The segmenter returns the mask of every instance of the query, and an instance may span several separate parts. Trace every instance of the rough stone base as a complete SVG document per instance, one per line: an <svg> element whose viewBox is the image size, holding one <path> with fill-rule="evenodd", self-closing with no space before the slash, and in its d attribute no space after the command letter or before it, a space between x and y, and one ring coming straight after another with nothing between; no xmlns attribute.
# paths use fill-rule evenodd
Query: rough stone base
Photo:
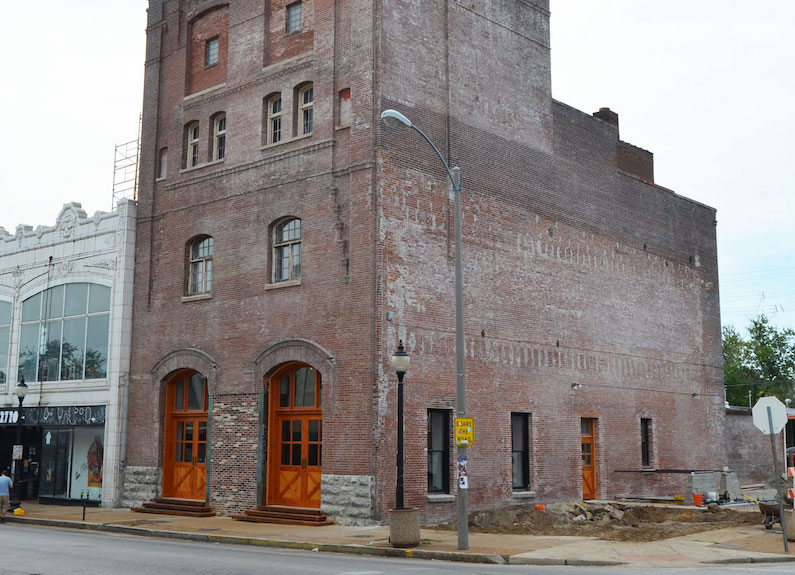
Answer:
<svg viewBox="0 0 795 575"><path fill-rule="evenodd" d="M321 484L321 509L333 522L344 525L374 525L373 515L374 505L374 479L370 476L348 475L333 475L323 473Z"/></svg>
<svg viewBox="0 0 795 575"><path fill-rule="evenodd" d="M162 470L158 467L149 467L127 466L124 471L123 487L120 502L120 507L136 507L140 506L145 502L160 496L162 485Z"/></svg>
<svg viewBox="0 0 795 575"><path fill-rule="evenodd" d="M742 499L741 487L736 472L721 472L719 492L720 493L728 492L730 499Z"/></svg>

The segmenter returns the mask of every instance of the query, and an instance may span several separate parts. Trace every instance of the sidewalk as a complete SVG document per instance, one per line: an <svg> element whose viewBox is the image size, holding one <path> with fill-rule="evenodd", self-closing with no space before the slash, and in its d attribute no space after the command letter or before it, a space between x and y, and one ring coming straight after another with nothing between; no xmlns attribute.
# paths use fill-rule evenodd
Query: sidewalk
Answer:
<svg viewBox="0 0 795 575"><path fill-rule="evenodd" d="M82 521L82 507L47 505L24 501L25 517L7 516L7 521L30 525L70 528L216 543L239 544L347 553L498 564L605 566L610 565L657 566L795 561L795 542L790 542L790 552L785 555L781 532L766 532L763 525L734 527L652 542L613 542L584 537L557 537L470 533L470 550L458 552L456 532L422 528L422 543L417 549L393 549L388 542L389 526L356 527L335 525L315 527L264 524L236 521L226 517L192 518L164 515L134 513L127 509L86 508L86 521Z"/></svg>

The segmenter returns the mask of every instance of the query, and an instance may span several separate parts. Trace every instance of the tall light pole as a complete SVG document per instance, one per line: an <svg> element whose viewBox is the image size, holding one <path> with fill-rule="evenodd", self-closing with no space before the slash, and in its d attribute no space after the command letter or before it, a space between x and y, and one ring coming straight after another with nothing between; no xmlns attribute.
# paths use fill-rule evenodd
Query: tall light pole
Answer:
<svg viewBox="0 0 795 575"><path fill-rule="evenodd" d="M460 168L456 167L450 168L442 155L436 146L422 130L414 125L406 116L393 109L386 109L381 114L381 118L388 127L393 128L404 126L410 127L418 133L429 143L440 159L452 184L454 195L455 260L456 339L456 391L457 395L456 410L457 417L466 417L466 387L464 357L465 349L464 345L463 314L463 287L461 255L462 247L462 239L461 224L462 220L461 199ZM468 508L468 489L458 486L457 497L458 550L469 550ZM466 445L458 445L458 460L466 460L467 449Z"/></svg>
<svg viewBox="0 0 795 575"><path fill-rule="evenodd" d="M22 446L22 405L28 389L23 375L15 389L15 392L18 399L18 404L16 428L16 445ZM10 502L10 509L17 509L20 505L20 500L19 496L21 472L21 463L22 459L14 460L14 480L13 478L14 485L13 496Z"/></svg>

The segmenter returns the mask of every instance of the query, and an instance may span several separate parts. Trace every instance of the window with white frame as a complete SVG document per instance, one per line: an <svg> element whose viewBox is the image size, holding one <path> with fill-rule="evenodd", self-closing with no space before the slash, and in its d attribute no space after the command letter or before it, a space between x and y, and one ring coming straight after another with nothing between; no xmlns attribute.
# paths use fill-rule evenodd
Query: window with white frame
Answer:
<svg viewBox="0 0 795 575"><path fill-rule="evenodd" d="M192 242L189 247L188 295L197 295L210 293L212 288L212 269L213 247L213 238L209 236L205 236Z"/></svg>
<svg viewBox="0 0 795 575"><path fill-rule="evenodd" d="M11 302L0 301L0 384L6 383L7 379L7 372L8 368L10 335L11 311Z"/></svg>
<svg viewBox="0 0 795 575"><path fill-rule="evenodd" d="M313 85L309 84L298 91L298 135L307 135L313 133L313 105L314 101L313 90Z"/></svg>
<svg viewBox="0 0 795 575"><path fill-rule="evenodd" d="M26 299L22 305L21 332L19 346L19 375L29 381L47 381L107 378L107 368L111 288L91 283L70 283L49 288Z"/></svg>
<svg viewBox="0 0 795 575"><path fill-rule="evenodd" d="M286 33L289 34L300 31L302 26L302 2L299 1L289 5L286 8L285 20L286 24Z"/></svg>
<svg viewBox="0 0 795 575"><path fill-rule="evenodd" d="M208 67L217 64L219 60L220 38L217 36L209 39L205 42L205 66Z"/></svg>
<svg viewBox="0 0 795 575"><path fill-rule="evenodd" d="M300 280L301 238L301 219L293 218L280 223L274 227L273 246L273 283L295 280Z"/></svg>
<svg viewBox="0 0 795 575"><path fill-rule="evenodd" d="M226 114L220 114L215 117L213 124L213 160L221 160L225 158L226 130Z"/></svg>
<svg viewBox="0 0 795 575"><path fill-rule="evenodd" d="M196 167L199 163L199 122L193 122L186 127L186 146L187 150L186 159L186 168Z"/></svg>
<svg viewBox="0 0 795 575"><path fill-rule="evenodd" d="M282 140L282 101L281 94L275 94L267 100L267 144L273 144Z"/></svg>

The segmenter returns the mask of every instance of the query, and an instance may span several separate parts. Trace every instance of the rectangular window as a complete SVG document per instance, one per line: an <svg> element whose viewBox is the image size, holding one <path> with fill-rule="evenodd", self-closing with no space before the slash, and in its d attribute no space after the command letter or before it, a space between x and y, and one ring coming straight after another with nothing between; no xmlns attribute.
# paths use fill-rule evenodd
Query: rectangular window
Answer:
<svg viewBox="0 0 795 575"><path fill-rule="evenodd" d="M302 24L302 2L297 2L286 6L286 29L287 35L301 30Z"/></svg>
<svg viewBox="0 0 795 575"><path fill-rule="evenodd" d="M219 59L219 46L220 44L218 35L217 36L206 41L205 46L205 66L209 67L214 65L218 63Z"/></svg>
<svg viewBox="0 0 795 575"><path fill-rule="evenodd" d="M299 135L307 135L313 133L313 103L314 99L313 94L313 86L311 85L304 88L299 92Z"/></svg>
<svg viewBox="0 0 795 575"><path fill-rule="evenodd" d="M280 96L275 96L268 101L267 115L268 117L268 134L267 143L272 144L281 141L282 137L282 119L281 115L282 111L282 100Z"/></svg>
<svg viewBox="0 0 795 575"><path fill-rule="evenodd" d="M214 149L213 158L215 160L221 160L225 158L226 121L226 115L221 115L215 119L214 126L214 142L213 151Z"/></svg>
<svg viewBox="0 0 795 575"><path fill-rule="evenodd" d="M522 413L511 413L511 420L512 469L512 476L513 480L512 485L514 491L524 491L529 489L530 485L529 460L529 415Z"/></svg>
<svg viewBox="0 0 795 575"><path fill-rule="evenodd" d="M641 418L641 451L642 467L650 467L651 465L652 429L652 420L648 418Z"/></svg>
<svg viewBox="0 0 795 575"><path fill-rule="evenodd" d="M187 152L186 167L196 167L199 163L199 123L196 122L187 127Z"/></svg>
<svg viewBox="0 0 795 575"><path fill-rule="evenodd" d="M449 412L445 410L428 410L427 421L427 441L428 493L449 493Z"/></svg>
<svg viewBox="0 0 795 575"><path fill-rule="evenodd" d="M11 317L11 302L0 301L0 384L7 382L7 373L9 357L9 340Z"/></svg>

